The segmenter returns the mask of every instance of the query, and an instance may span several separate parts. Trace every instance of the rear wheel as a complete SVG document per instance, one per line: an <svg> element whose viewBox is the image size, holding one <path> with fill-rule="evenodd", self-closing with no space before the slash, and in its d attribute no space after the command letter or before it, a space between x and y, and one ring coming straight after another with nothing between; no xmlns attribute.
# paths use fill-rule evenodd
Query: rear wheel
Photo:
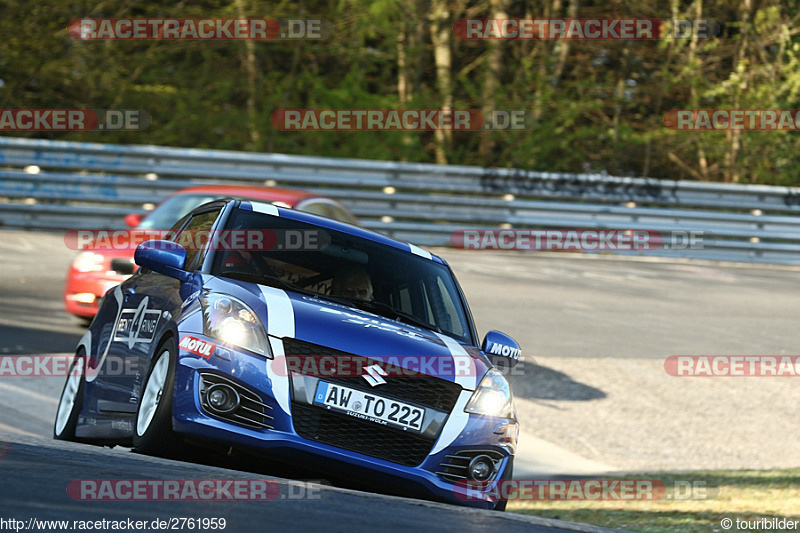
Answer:
<svg viewBox="0 0 800 533"><path fill-rule="evenodd" d="M169 338L159 346L155 353L149 374L146 380L133 425L133 447L135 451L149 455L172 456L177 446L177 438L172 429L172 405L176 359L176 347L174 338Z"/></svg>
<svg viewBox="0 0 800 533"><path fill-rule="evenodd" d="M82 407L85 382L85 356L82 349L76 355L71 364L66 382L63 388L54 425L53 437L58 440L74 441L78 417Z"/></svg>

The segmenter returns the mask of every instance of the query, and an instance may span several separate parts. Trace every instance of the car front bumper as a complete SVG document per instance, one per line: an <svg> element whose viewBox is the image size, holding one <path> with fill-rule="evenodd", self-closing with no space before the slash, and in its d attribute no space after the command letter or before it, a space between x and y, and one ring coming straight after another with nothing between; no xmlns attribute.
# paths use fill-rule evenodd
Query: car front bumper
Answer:
<svg viewBox="0 0 800 533"><path fill-rule="evenodd" d="M244 448L269 451L271 458L276 456L283 461L306 465L337 476L345 476L370 486L388 488L391 492L488 509L495 508L494 488L513 456L517 440L507 438L508 431L498 434L497 427L509 425L508 420L469 414L465 426L456 437L444 445L438 442L419 465L409 466L349 450L300 436L295 430L292 417L291 391L277 383L279 379L265 371L269 360L249 353L224 349L225 359L217 356L218 346L208 358L180 349L175 378L175 394L173 406L173 429L180 433ZM252 428L211 414L200 404L200 373L219 375L257 394L269 410L271 428ZM494 479L481 492L438 475L454 453L477 453L478 450L488 450L499 458ZM211 339L192 333L192 337L214 343ZM280 390L288 396L280 399Z"/></svg>

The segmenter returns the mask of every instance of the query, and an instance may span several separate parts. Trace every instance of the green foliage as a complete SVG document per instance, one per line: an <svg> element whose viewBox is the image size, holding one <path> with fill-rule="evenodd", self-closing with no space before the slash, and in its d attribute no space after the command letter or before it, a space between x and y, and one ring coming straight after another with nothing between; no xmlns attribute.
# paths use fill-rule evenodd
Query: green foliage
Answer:
<svg viewBox="0 0 800 533"><path fill-rule="evenodd" d="M115 108L148 110L154 121L144 132L13 133L17 135L87 141L166 145L427 162L435 161L434 132L285 132L274 129L269 118L278 109L362 109L439 108L441 104L430 32L431 2L419 0L198 0L167 5L140 0L118 3L89 0L0 0L0 108ZM736 0L674 1L677 16L691 20L702 6L702 16L722 23L723 34L709 40L665 39L658 41L463 41L451 35L452 65L450 70L453 106L458 109L484 109L488 92L494 109L524 109L536 119L527 131L457 132L445 147L448 163L487 166L512 166L552 171L593 172L650 177L799 185L797 132L685 132L666 129L663 114L672 109L800 109L800 36L796 26L797 10L789 0L762 0L749 12ZM245 41L75 41L66 34L69 20L82 17L238 17L242 12L246 17L323 18L333 22L334 34L326 40L255 42L252 61ZM605 2L580 2L578 17L671 17L669 2L612 0ZM511 17L569 17L570 1L506 1L504 10ZM448 0L448 27L461 17L493 17L489 1ZM406 104L401 104L399 78L407 79Z"/></svg>

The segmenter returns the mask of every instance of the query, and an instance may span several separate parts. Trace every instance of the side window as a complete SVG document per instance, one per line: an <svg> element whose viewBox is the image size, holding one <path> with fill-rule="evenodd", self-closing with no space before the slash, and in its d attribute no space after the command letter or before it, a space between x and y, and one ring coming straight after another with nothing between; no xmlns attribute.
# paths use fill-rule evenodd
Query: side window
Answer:
<svg viewBox="0 0 800 533"><path fill-rule="evenodd" d="M162 239L174 242L176 237L179 233L180 230L185 224L190 217L188 213L172 226L162 238Z"/></svg>
<svg viewBox="0 0 800 533"><path fill-rule="evenodd" d="M170 240L182 245L187 250L186 265L187 270L193 270L197 268L197 259L203 255L199 253L206 248L209 240L209 233L220 213L220 209L210 210L195 215L191 219L180 231L175 233Z"/></svg>
<svg viewBox="0 0 800 533"><path fill-rule="evenodd" d="M426 310L429 317L430 323L439 327L446 332L454 334L462 337L466 335L465 325L459 319L459 317L453 297L449 292L445 284L441 278L437 276L435 279L423 279L422 283L426 305Z"/></svg>
<svg viewBox="0 0 800 533"><path fill-rule="evenodd" d="M467 334L464 328L465 325L460 322L458 313L456 309L456 305L441 278L437 276L437 282L447 317L443 320L449 327L446 329L459 336L466 336Z"/></svg>

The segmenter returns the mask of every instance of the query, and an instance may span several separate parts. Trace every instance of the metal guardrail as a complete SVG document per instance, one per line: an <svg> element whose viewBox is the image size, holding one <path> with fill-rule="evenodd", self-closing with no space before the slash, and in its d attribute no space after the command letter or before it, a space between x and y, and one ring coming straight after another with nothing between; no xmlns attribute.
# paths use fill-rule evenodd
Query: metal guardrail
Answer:
<svg viewBox="0 0 800 533"><path fill-rule="evenodd" d="M703 249L661 250L647 254L726 260L800 264L800 188L690 182L580 174L549 173L520 170L439 165L144 146L127 146L0 137L0 222L7 227L58 230L73 228L120 227L122 215L156 202L174 190L193 185L216 182L307 188L343 201L362 221L366 227L425 246L448 245L452 231L481 228L644 229L662 232L701 230L713 234L713 240L705 239Z"/></svg>

